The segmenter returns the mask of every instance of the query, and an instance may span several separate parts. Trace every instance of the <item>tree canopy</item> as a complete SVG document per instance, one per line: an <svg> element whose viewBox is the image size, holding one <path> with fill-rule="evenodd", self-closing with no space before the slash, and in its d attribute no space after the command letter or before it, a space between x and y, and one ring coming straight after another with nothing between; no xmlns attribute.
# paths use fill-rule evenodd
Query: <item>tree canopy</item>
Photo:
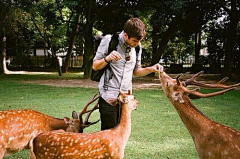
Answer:
<svg viewBox="0 0 240 159"><path fill-rule="evenodd" d="M230 77L232 72L236 72L240 66L240 46L239 42L240 36L240 11L239 13L240 3L238 0L215 0L211 1L199 0L176 0L172 1L142 0L135 1L117 0L118 1L107 0L52 0L48 1L42 0L30 0L8 1L2 0L0 3L0 13L1 61L5 57L4 52L11 53L13 49L14 56L23 56L30 53L38 44L42 43L48 47L54 54L61 48L68 49L63 72L67 72L69 65L69 60L75 46L84 50L79 54L83 55L83 61L84 77L89 78L91 70L94 48L93 36L98 32L105 34L111 34L121 31L126 20L131 17L138 17L145 23L147 30L147 34L142 43L144 51L143 54L145 65L151 65L159 62L160 58L172 56L176 61L184 56L195 55L195 62L199 61L199 52L201 48L207 47L209 55L209 64L218 63L222 63L224 67L223 75ZM3 63L0 64L3 72ZM4 43L3 39L7 39Z"/></svg>

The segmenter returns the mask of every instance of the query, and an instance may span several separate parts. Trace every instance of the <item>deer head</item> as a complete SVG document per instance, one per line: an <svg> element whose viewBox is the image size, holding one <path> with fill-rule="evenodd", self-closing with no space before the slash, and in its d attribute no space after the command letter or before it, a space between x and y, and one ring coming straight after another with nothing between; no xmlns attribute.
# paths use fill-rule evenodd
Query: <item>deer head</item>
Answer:
<svg viewBox="0 0 240 159"><path fill-rule="evenodd" d="M129 89L128 93L124 93L120 91L118 99L121 104L128 104L128 107L132 110L136 110L138 107L138 102L133 95L132 95L130 90Z"/></svg>
<svg viewBox="0 0 240 159"><path fill-rule="evenodd" d="M64 121L68 126L66 130L68 132L73 132L77 133L80 132L80 127L81 129L80 124L80 122L77 115L76 111L73 111L72 114L72 118L74 119L67 118L69 117L64 117Z"/></svg>
<svg viewBox="0 0 240 159"><path fill-rule="evenodd" d="M227 86L222 84L228 78L225 78L221 80L215 84L206 84L199 82L198 82L195 80L199 75L203 73L203 71L201 71L193 76L193 77L183 82L182 83L179 79L181 75L180 75L175 79L173 79L170 77L164 72L159 73L159 78L162 84L162 88L167 97L173 102L174 102L184 103L183 95L186 95L191 97L192 98L204 98L223 94L228 91L235 89L236 86L240 85L240 82L239 84L231 85ZM212 93L204 94L198 92L199 88L193 89L194 90L190 90L186 87L189 85L194 85L209 88L223 88L223 90Z"/></svg>
<svg viewBox="0 0 240 159"><path fill-rule="evenodd" d="M84 128L89 127L91 125L97 124L96 123L100 120L98 120L94 122L90 122L88 121L90 116L95 109L96 111L99 107L98 106L98 102L91 108L93 109L87 110L88 107L100 97L100 95L95 94L86 104L83 108L79 115L78 115L76 111L73 111L72 114L72 118L74 119L69 119L68 117L64 117L64 121L68 126L69 127L65 130L68 132L83 133ZM86 114L85 120L83 122L83 115Z"/></svg>

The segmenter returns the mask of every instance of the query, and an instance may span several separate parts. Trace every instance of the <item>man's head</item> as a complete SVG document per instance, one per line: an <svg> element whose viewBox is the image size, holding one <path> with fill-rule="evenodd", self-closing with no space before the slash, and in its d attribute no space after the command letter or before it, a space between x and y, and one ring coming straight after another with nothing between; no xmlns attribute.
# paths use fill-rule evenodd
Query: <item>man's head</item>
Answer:
<svg viewBox="0 0 240 159"><path fill-rule="evenodd" d="M145 27L142 21L138 18L131 18L128 20L127 21L124 26L124 38L126 43L132 47L136 47L139 43L145 36L146 34Z"/></svg>

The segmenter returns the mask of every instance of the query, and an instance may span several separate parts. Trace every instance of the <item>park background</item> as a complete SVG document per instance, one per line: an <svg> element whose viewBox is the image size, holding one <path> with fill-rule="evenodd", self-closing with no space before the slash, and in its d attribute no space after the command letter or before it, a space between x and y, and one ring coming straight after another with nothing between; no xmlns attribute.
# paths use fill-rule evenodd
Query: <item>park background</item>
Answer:
<svg viewBox="0 0 240 159"><path fill-rule="evenodd" d="M97 83L89 80L95 49L94 35L112 34L121 31L126 20L131 17L138 17L146 24L147 35L142 42L143 47L142 66L148 66L159 62L165 67L165 71L173 78L179 73L185 73L186 77L181 77L181 81L201 70L206 71L199 80L208 83L215 83L223 77L229 77L227 84L232 84L240 81L240 16L238 0L215 0L211 1L199 0L175 0L171 1L143 0L97 0L39 0L35 1L23 0L14 1L0 0L0 96L0 110L17 109L33 109L55 117L63 118L65 116L71 117L72 110L80 111L84 104L90 99L93 94L98 93ZM161 90L161 85L156 74L152 74L148 77L133 77L133 93L139 101L139 110L132 112L132 133L126 148L125 157L130 159L139 158L168 158L197 159L197 154L192 139L172 106ZM194 104L210 119L229 126L240 131L239 117L240 111L240 92L238 88L221 96L204 99L193 100ZM28 151L22 151L12 156L5 158L14 159L28 159ZM100 130L99 123L86 129L86 133ZM96 111L91 117L93 121L100 117ZM212 89L200 89L204 93L216 91Z"/></svg>

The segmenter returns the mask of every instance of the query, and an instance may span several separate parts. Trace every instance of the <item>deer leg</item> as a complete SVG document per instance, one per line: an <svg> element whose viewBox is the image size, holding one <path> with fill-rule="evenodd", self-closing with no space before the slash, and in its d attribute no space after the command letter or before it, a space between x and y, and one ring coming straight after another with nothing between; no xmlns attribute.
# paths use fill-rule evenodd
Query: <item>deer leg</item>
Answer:
<svg viewBox="0 0 240 159"><path fill-rule="evenodd" d="M6 152L6 149L0 149L0 159L4 159L3 158Z"/></svg>
<svg viewBox="0 0 240 159"><path fill-rule="evenodd" d="M29 143L29 159L36 159L36 157L33 151L33 141L32 139Z"/></svg>

